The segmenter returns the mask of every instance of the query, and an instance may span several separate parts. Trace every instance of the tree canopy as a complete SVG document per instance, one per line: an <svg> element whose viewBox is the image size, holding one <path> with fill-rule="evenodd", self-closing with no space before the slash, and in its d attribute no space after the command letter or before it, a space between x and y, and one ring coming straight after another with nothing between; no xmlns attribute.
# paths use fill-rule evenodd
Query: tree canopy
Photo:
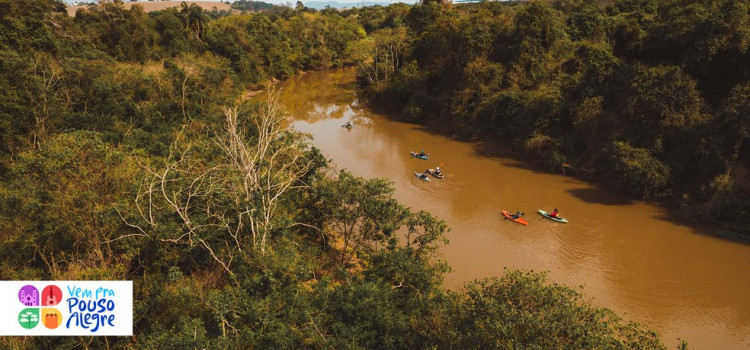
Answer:
<svg viewBox="0 0 750 350"><path fill-rule="evenodd" d="M712 102L702 100L703 80L692 75L702 61L656 65L628 63L634 56L622 56L612 47L620 47L629 55L641 55L651 41L626 28L616 32L629 41L614 45L593 41L578 51L578 39L599 40L601 28L578 17L575 35L568 33L566 13L542 3L513 7L484 4L463 14L435 2L411 8L401 5L343 12L287 8L225 16L185 3L181 8L145 13L137 4L126 10L121 2L102 1L67 17L63 3L53 0L0 0L0 279L79 280L133 280L134 290L133 337L1 337L0 347L19 349L58 348L426 348L487 347L664 349L655 333L619 319L610 311L592 306L575 291L548 283L544 275L514 271L501 278L468 284L462 294L443 288L442 275L449 268L433 253L445 241L446 223L426 212L413 210L394 200L392 183L382 179L361 179L347 172L332 172L325 157L308 143L307 136L283 127L284 113L272 96L262 101L245 99L243 92L302 71L355 64L369 71L377 91L401 97L414 118L426 118L448 77L460 77L457 98L445 100L446 111L477 111L466 118L497 118L489 132L522 142L535 128L541 144L560 155L587 143L595 155L603 145L617 150L609 157L591 155L592 161L610 161L615 179L638 182L638 194L657 194L669 188L676 169L669 164L672 145L691 137L714 137L717 152L729 146L735 154L712 163L730 165L745 159L741 150L746 133L748 84L733 88L727 102L715 116ZM617 2L606 11L591 6L587 16L602 17L601 25L650 26L628 3ZM621 129L612 112L625 105L610 98L615 93L646 104L631 107L625 115L654 125L651 135ZM644 140L587 140L566 127L564 120L573 117L587 129L642 136ZM715 175L706 195L714 208L725 208L731 181L699 166L706 176ZM736 123L744 127L723 133L695 134L697 125L712 130ZM731 53L741 45L732 41L716 47ZM510 119L519 123L512 133L501 126ZM453 114L455 124L465 125L462 115ZM572 96L555 90L569 86ZM675 97L675 87L690 93ZM473 99L471 88L486 98ZM726 7L739 12L741 3ZM676 127L680 133L662 135ZM640 96L654 89L655 96Z"/></svg>
<svg viewBox="0 0 750 350"><path fill-rule="evenodd" d="M740 120L724 112L739 101L736 96L750 80L750 8L744 1L718 0L697 2L644 0L588 1L560 0L551 2L536 1L508 4L493 2L448 6L427 2L412 7L405 16L408 30L399 40L399 58L380 58L380 66L395 68L373 80L372 67L360 66L359 75L364 97L375 103L391 106L411 121L437 120L458 137L501 143L525 153L552 170L576 174L608 184L643 199L661 199L671 202L688 220L709 221L746 236L750 230L750 189L726 182L720 195L710 190L719 178L733 180L735 170L747 168L747 144L742 127ZM380 57L382 50L373 46L370 57Z"/></svg>

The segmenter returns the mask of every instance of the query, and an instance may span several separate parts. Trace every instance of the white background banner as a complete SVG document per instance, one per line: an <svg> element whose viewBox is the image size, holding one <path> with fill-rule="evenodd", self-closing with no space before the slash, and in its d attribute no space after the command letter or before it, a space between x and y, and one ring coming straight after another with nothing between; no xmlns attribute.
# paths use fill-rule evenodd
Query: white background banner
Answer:
<svg viewBox="0 0 750 350"><path fill-rule="evenodd" d="M133 313L133 296L132 281L0 281L0 307L3 311L0 315L0 336L101 336L105 335L126 336L132 335Z"/></svg>

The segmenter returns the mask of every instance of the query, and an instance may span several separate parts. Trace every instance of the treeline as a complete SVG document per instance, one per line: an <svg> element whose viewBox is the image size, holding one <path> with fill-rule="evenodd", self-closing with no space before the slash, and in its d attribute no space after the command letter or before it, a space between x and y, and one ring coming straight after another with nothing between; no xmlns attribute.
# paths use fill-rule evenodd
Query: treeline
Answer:
<svg viewBox="0 0 750 350"><path fill-rule="evenodd" d="M180 10L170 9L146 14L137 4L127 11L120 2L106 2L81 10L72 18L60 15L65 5L54 1L3 1L2 17L0 82L5 88L0 93L0 157L5 158L39 143L45 137L64 130L81 129L102 132L106 140L136 142L135 146L162 153L171 138L167 135L174 127L192 118L210 118L220 114L220 106L232 104L240 91L253 87L259 87L270 79L282 79L303 70L342 66L348 62L347 44L364 36L364 31L352 20L335 15L305 14L288 9L283 13L258 13L215 18L195 4L184 4Z"/></svg>
<svg viewBox="0 0 750 350"><path fill-rule="evenodd" d="M257 11L270 10L273 8L273 4L260 1L239 0L232 2L231 7L233 9L248 11Z"/></svg>
<svg viewBox="0 0 750 350"><path fill-rule="evenodd" d="M16 349L63 348L368 348L447 348L664 349L655 333L621 320L609 310L592 307L575 290L548 283L543 275L520 272L469 284L461 295L441 287L446 265L436 260L435 249L444 241L445 223L424 212L415 212L394 201L392 184L382 179L364 180L345 172L331 173L324 157L307 143L306 136L284 128L285 115L271 94L263 103L237 101L246 87L257 87L269 79L281 79L302 69L327 68L352 63L365 32L353 16L295 10L214 18L193 5L146 14L137 6L125 11L121 3L102 3L67 18L63 3L51 0L0 0L0 280L134 280L134 335L130 337L0 337L0 347Z"/></svg>
<svg viewBox="0 0 750 350"><path fill-rule="evenodd" d="M451 7L432 1L415 6L381 31L399 31L398 41L388 35L378 40L377 30L369 54L358 72L367 97L402 111L405 119L422 122L433 119L459 137L502 144L546 165L549 169L595 179L643 199L664 199L674 203L689 220L713 222L735 232L750 233L750 198L747 181L735 175L748 168L747 138L750 115L750 7L745 0L688 1L624 0L609 1L579 0L506 4L491 2Z"/></svg>

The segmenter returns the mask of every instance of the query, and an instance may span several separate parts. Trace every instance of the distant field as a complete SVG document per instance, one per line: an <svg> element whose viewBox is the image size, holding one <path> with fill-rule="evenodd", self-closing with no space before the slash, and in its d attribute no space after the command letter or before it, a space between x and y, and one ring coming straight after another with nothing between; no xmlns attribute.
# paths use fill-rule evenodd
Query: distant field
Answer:
<svg viewBox="0 0 750 350"><path fill-rule="evenodd" d="M183 1L149 1L147 2L124 2L124 6L128 9L134 4L141 5L146 12L161 10L172 7L179 7ZM230 10L230 4L220 2L208 1L185 1L188 3L194 3L206 10L212 10L214 7L218 10ZM78 8L85 8L88 6L69 6L67 9L69 16L74 16Z"/></svg>

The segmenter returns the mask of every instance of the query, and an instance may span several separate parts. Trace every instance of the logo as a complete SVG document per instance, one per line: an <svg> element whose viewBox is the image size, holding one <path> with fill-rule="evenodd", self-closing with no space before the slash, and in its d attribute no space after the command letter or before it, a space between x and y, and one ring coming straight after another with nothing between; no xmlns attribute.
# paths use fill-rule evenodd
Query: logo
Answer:
<svg viewBox="0 0 750 350"><path fill-rule="evenodd" d="M132 336L133 310L133 296L132 281L0 281L0 319L0 336L39 336L43 335L54 336Z"/></svg>
<svg viewBox="0 0 750 350"><path fill-rule="evenodd" d="M41 295L35 287L31 285L26 285L20 288L18 295L19 302L28 308L22 309L18 317L18 321L21 326L26 329L33 329L41 322L47 329L56 329L62 322L62 314L55 308L39 308L39 306L55 306L62 300L62 292L60 288L55 285L49 285L44 288Z"/></svg>

